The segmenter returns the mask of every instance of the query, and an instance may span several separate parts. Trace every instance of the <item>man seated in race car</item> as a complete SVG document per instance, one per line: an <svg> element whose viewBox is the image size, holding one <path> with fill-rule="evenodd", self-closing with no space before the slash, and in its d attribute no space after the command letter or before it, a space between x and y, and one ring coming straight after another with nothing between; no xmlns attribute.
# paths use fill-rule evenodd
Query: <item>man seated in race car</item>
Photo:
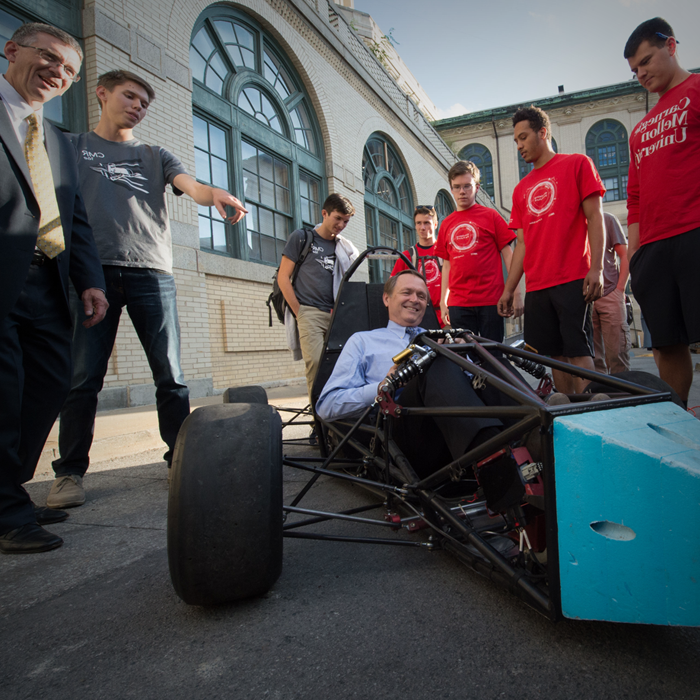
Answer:
<svg viewBox="0 0 700 700"><path fill-rule="evenodd" d="M388 279L384 287L383 301L388 310L389 320L387 327L353 334L346 343L315 407L316 413L325 421L357 417L372 404L381 390L381 384L397 369L391 358L406 348L423 329L420 325L426 309L429 291L421 274L413 270L405 270ZM414 468L420 476L429 474L450 459L456 459L472 448L495 436L504 425L499 419L472 417L431 418L412 416L395 421L393 436L403 452L410 456ZM489 385L477 390L473 389L470 377L458 366L445 357L438 357L427 370L409 382L398 398L401 406L441 406L474 407L489 405L514 405L513 401Z"/></svg>

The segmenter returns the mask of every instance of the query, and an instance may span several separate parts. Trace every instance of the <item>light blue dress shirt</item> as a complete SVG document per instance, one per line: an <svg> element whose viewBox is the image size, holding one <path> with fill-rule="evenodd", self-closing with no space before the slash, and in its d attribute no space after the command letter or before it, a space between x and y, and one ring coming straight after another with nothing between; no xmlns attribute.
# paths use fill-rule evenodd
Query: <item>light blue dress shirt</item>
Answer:
<svg viewBox="0 0 700 700"><path fill-rule="evenodd" d="M407 347L411 338L407 329L390 320L387 327L353 334L342 351L333 371L320 396L316 406L316 412L322 419L330 421L359 415L365 409L372 404L377 394L377 386L386 376L393 364L392 358Z"/></svg>

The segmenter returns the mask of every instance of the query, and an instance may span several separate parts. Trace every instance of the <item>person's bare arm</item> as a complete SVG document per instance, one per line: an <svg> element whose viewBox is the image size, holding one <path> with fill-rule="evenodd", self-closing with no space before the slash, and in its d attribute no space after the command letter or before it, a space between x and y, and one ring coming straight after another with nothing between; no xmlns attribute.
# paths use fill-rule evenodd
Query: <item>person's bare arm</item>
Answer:
<svg viewBox="0 0 700 700"><path fill-rule="evenodd" d="M627 255L627 245L623 244L618 244L613 247L619 259L619 276L617 285L617 289L624 293L629 275L629 263Z"/></svg>
<svg viewBox="0 0 700 700"><path fill-rule="evenodd" d="M586 303L590 303L601 297L603 290L603 259L605 240L605 233L603 219L602 197L597 193L586 198L582 203L583 211L588 223L588 237L591 255L591 265L583 283L583 292Z"/></svg>
<svg viewBox="0 0 700 700"><path fill-rule="evenodd" d="M514 315L516 318L521 316L524 310L522 296L519 287L515 287L513 299ZM510 273L513 255L513 250L508 243L501 251L502 259L509 277Z"/></svg>
<svg viewBox="0 0 700 700"><path fill-rule="evenodd" d="M284 297L292 312L297 315L300 305L293 288L291 278L296 264L290 259L283 255L281 261L277 277L277 282Z"/></svg>
<svg viewBox="0 0 700 700"><path fill-rule="evenodd" d="M523 272L523 264L525 253L525 249L523 229L517 229L517 241L515 249L512 253L508 276L505 284L504 291L498 302L497 308L498 312L501 316L508 317L513 316L515 312L514 307L514 301L515 291L522 276Z"/></svg>
<svg viewBox="0 0 700 700"><path fill-rule="evenodd" d="M222 217L231 224L235 224L243 218L248 212L238 199L225 190L200 183L188 174L181 173L173 179L173 185L178 189L192 198L198 205L209 207L214 206ZM226 205L234 209L234 214L228 217L226 213Z"/></svg>
<svg viewBox="0 0 700 700"><path fill-rule="evenodd" d="M449 290L450 260L443 260L441 276L441 288L440 309L442 317L444 323L448 325L450 324L449 315L449 309L447 305L447 298Z"/></svg>

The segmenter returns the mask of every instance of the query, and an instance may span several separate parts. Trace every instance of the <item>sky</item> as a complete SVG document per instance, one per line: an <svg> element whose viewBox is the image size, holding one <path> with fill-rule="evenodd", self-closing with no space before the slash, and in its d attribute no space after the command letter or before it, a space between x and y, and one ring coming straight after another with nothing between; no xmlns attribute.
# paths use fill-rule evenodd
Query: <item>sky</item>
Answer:
<svg viewBox="0 0 700 700"><path fill-rule="evenodd" d="M679 60L684 68L700 68L700 0L548 0L530 0L526 1L505 0L355 0L355 8L371 15L383 32L393 37L397 51L437 107L440 118L557 95L559 85L563 85L567 93L628 81L632 76L622 52L627 38L639 23L656 16L662 16L672 25L679 43Z"/></svg>

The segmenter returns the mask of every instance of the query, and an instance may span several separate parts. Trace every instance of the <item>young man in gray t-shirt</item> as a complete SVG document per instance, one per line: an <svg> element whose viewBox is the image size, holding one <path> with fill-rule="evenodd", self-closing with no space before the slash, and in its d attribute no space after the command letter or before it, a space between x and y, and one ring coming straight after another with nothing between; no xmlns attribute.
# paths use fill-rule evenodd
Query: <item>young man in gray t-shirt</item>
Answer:
<svg viewBox="0 0 700 700"><path fill-rule="evenodd" d="M199 183L189 175L178 159L164 148L143 144L133 137L133 128L143 120L155 95L152 87L143 79L127 71L112 71L99 77L96 93L102 110L100 121L93 132L69 135L76 150L81 190L105 274L109 310L104 322L91 329L82 327L83 311L75 296L71 301L73 320L73 379L70 393L60 415L59 444L60 458L53 462L56 478L47 499L48 507L63 508L81 505L85 500L82 478L88 469L98 395L101 390L118 329L122 308L126 307L149 362L155 383L160 435L169 448L164 456L169 465L179 428L189 413L189 393L180 364L180 335L176 304L176 291L172 268L172 241L165 196L166 185L170 185L176 195L187 194L201 206L215 206L221 215L234 224L247 213L239 200L223 190ZM225 206L233 207L234 214L227 217Z"/></svg>
<svg viewBox="0 0 700 700"><path fill-rule="evenodd" d="M294 285L290 282L297 262L303 251L307 234L305 229L296 230L290 236L284 249L277 278L278 284L292 313L296 316L301 352L304 360L308 394L310 399L314 380L322 354L324 337L331 320L330 313L334 304L333 279L336 266L336 246L343 240L340 236L356 210L346 197L332 193L324 203L322 209L323 221L312 230L308 230L313 239L307 255L299 267ZM356 258L357 252L352 245L349 260ZM316 444L312 431L312 444Z"/></svg>

